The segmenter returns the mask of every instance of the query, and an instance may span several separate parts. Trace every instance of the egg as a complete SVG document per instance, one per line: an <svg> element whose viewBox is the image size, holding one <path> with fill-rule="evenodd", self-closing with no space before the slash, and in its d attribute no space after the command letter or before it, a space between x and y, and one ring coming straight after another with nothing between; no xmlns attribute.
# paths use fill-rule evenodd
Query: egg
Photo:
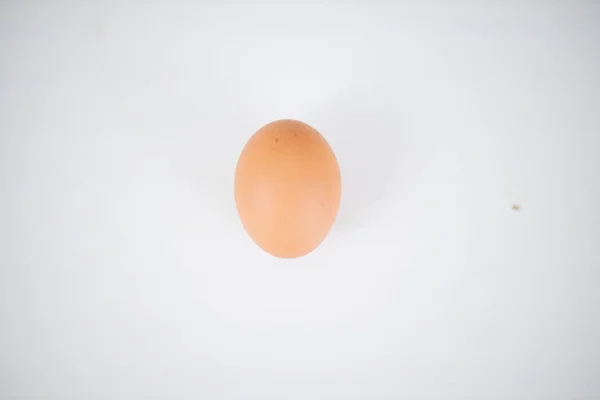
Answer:
<svg viewBox="0 0 600 400"><path fill-rule="evenodd" d="M326 237L335 221L341 201L341 175L337 160L332 149L324 137L315 129L303 122L288 119L275 121L263 126L248 140L239 157L235 171L234 192L236 207L244 229L259 247L274 256L282 258L295 258L303 256L314 250Z"/></svg>

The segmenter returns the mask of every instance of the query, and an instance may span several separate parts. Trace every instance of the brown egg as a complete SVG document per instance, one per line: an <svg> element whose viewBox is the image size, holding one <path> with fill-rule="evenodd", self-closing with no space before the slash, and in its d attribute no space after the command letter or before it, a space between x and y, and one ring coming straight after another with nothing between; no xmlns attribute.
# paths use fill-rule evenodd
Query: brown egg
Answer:
<svg viewBox="0 0 600 400"><path fill-rule="evenodd" d="M338 163L331 148L323 136L309 125L296 120L279 120L263 126L249 139L240 156L236 167L234 187L236 206L244 228L257 245L267 252L277 257L286 258L296 258L310 253L324 240L333 225L340 205L341 195L341 177Z"/></svg>

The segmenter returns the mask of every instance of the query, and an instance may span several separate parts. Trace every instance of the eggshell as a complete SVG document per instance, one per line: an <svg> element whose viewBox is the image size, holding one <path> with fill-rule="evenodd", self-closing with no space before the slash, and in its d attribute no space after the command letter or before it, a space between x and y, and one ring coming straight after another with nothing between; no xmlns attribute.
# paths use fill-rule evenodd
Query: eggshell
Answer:
<svg viewBox="0 0 600 400"><path fill-rule="evenodd" d="M302 122L294 120L278 120L265 125L254 134L246 144L240 155L235 172L234 192L237 210L244 228L256 244L272 255L283 258L296 258L310 253L325 239L335 220L339 209L341 198L341 177L338 162L331 148L323 136L312 127Z"/></svg>

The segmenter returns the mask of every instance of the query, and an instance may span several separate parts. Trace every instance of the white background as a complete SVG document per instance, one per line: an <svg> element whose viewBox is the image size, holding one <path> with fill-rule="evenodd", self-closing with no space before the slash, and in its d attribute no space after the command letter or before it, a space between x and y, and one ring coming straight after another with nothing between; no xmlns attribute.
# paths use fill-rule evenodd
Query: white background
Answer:
<svg viewBox="0 0 600 400"><path fill-rule="evenodd" d="M2 1L0 13L0 399L600 399L600 3L589 1L401 2L397 5L207 5L190 1L15 1ZM244 143L261 125L279 118L297 118L314 126L328 139L341 165L344 195L338 220L326 241L308 257L280 261L262 252L243 231L233 200L233 170Z"/></svg>

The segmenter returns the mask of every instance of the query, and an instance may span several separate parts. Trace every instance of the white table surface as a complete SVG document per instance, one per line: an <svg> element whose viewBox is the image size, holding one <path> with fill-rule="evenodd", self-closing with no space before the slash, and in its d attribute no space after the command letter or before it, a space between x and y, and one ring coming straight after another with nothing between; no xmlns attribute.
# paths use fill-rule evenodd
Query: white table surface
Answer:
<svg viewBox="0 0 600 400"><path fill-rule="evenodd" d="M0 4L0 399L11 399L600 399L600 3L591 1L401 2L397 4L240 6L186 1L10 1ZM233 170L246 139L263 124L279 118L297 118L314 126L328 139L338 158L343 175L343 198L338 220L326 241L311 255L294 261L271 258L254 245L242 228L233 202Z"/></svg>

